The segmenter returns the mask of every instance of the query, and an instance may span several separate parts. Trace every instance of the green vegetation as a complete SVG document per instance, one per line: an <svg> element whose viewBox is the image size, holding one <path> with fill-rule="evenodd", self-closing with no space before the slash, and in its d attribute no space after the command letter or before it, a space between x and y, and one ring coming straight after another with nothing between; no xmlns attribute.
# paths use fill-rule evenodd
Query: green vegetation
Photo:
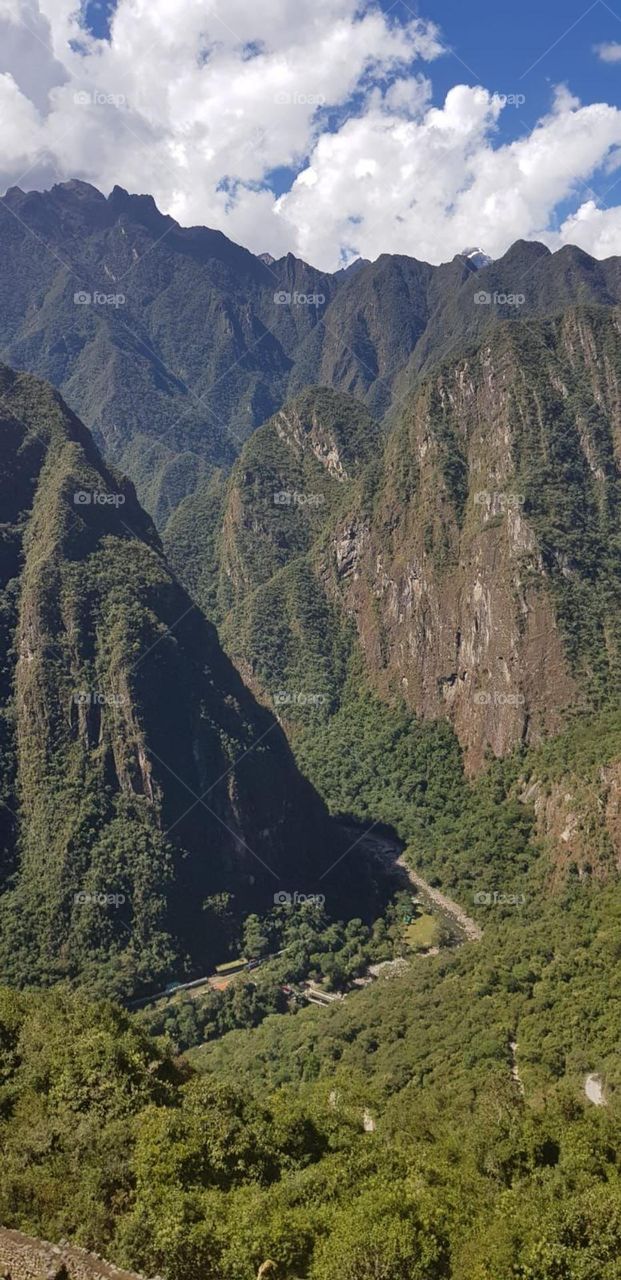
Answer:
<svg viewBox="0 0 621 1280"><path fill-rule="evenodd" d="M338 712L319 728L315 725L298 732L294 740L301 767L326 799L332 813L350 816L361 822L381 822L394 828L403 839L410 840L442 818L447 821L461 811L466 791L459 746L449 726L444 722L423 723L412 716L401 703L391 707L365 688L355 664L351 670Z"/></svg>
<svg viewBox="0 0 621 1280"><path fill-rule="evenodd" d="M237 944L243 914L269 903L282 876L315 890L322 867L338 859L341 846L322 804L298 772L286 742L270 714L257 705L222 652L217 637L169 570L152 523L138 505L130 485L105 467L89 435L52 390L31 377L0 368L0 499L7 519L0 583L3 666L0 675L0 730L4 743L0 789L10 807L2 818L0 942L3 975L18 984L82 981L101 994L128 995L204 971ZM334 882L335 906L343 888Z"/></svg>
<svg viewBox="0 0 621 1280"><path fill-rule="evenodd" d="M555 256L523 244L473 278L462 258L438 268L390 255L336 280L289 258L271 269L214 232L175 228L145 200L75 185L41 196L12 192L16 214L3 223L1 334L20 367L34 367L66 390L107 451L136 481L190 597L170 570L151 520L57 395L30 377L0 370L0 962L10 986L0 989L0 1220L35 1235L72 1238L136 1269L171 1280L255 1280L260 1267L268 1280L618 1280L621 1251L621 906L619 902L621 758L619 387L618 268L567 249ZM461 946L403 890L386 909L385 873L370 865L360 834L369 827L381 851L396 831L412 867L476 918L484 937ZM91 280L109 259L130 282L123 314L79 307L50 247ZM226 989L183 993L132 1015L113 1002L204 971L222 959ZM480 673L525 691L523 716L473 696ZM474 287L511 293L528 272L530 289L520 313L473 306ZM327 312L275 304L278 284L326 294ZM305 1008L297 990L307 979L347 998ZM220 623L224 645L265 705L249 694L195 602ZM606 1106L589 1105L583 1083L600 1074ZM357 989L371 961L406 959ZM286 904L294 890L325 893L325 903ZM23 232L34 206L42 239ZM241 953L258 966L238 974ZM400 410L386 414L396 383Z"/></svg>
<svg viewBox="0 0 621 1280"><path fill-rule="evenodd" d="M535 1275L538 1280L614 1280L621 1239L619 1164L621 1139L616 1029L609 991L619 990L621 954L605 944L620 922L616 893L591 890L564 899L561 910L532 910L510 923L491 919L483 942L433 960L416 960L404 977L385 979L329 1009L306 1009L293 1018L269 1018L253 1032L238 1031L190 1056L194 1071L169 1057L165 1042L149 1041L128 1014L59 991L42 996L3 992L0 1017L2 1054L0 1214L3 1221L50 1238L68 1234L126 1265L180 1280L254 1280L261 1263L272 1258L278 1280L384 1276L388 1280L462 1280ZM593 1068L603 1073L610 1106L596 1110L581 1100L583 1074ZM516 1038L525 1098L511 1077L509 1041ZM373 1117L374 1132L365 1131L365 1116Z"/></svg>
<svg viewBox="0 0 621 1280"><path fill-rule="evenodd" d="M166 1035L179 1052L226 1035L229 1031L257 1027L269 1014L294 1012L306 1000L300 985L309 980L330 992L350 991L355 980L365 975L370 964L393 959L405 951L403 921L412 910L411 895L399 890L383 914L369 926L356 917L345 922L331 920L324 906L316 903L305 903L289 907L276 907L264 916L249 915L244 922L243 939L247 954L263 962L249 973L241 970L239 960L216 967L216 974L233 978L224 989L201 989L191 993L172 994L169 1000L136 1015L140 1025L152 1035Z"/></svg>
<svg viewBox="0 0 621 1280"><path fill-rule="evenodd" d="M247 442L229 480L212 558L220 563L219 578L204 601L216 611L225 647L268 704L284 696L279 712L304 767L319 770L324 727L335 714L346 726L353 702L371 691L394 708L404 699L417 714L453 720L468 751L468 766L480 769L488 745L503 751L525 733L556 732L573 702L589 710L617 704L621 672L618 638L621 620L621 496L616 459L616 383L621 377L621 343L609 308L590 305L548 320L495 324L486 335L418 382L383 434L355 400L316 387L288 404ZM480 679L493 681L494 670L500 683L491 694L509 694L524 711L493 716L473 700ZM370 784L382 808L362 789L372 818L383 817L382 785ZM302 495L303 504L274 505L278 491ZM508 688L507 651L516 652L515 688ZM489 363L503 374L488 387ZM537 669L526 687L523 674L533 663ZM479 598L474 599L473 566L477 565ZM609 369L612 381L599 383L601 368ZM350 735L356 752L356 716Z"/></svg>
<svg viewBox="0 0 621 1280"><path fill-rule="evenodd" d="M406 925L404 932L404 938L409 948L414 951L421 950L426 950L437 945L439 940L439 928L438 923L434 917L427 913L423 913Z"/></svg>
<svg viewBox="0 0 621 1280"><path fill-rule="evenodd" d="M5 1154L0 1179L0 1218L11 1225L55 1239L67 1234L126 1265L176 1280L254 1280L261 1264L271 1258L277 1280L376 1279L497 1280L512 1276L525 1280L614 1280L621 1243L619 1018L621 909L616 884L568 877L551 890L549 849L533 839L533 814L515 796L536 778L540 786L587 784L617 754L621 720L610 712L573 724L563 737L494 767L475 784L460 782L445 810L439 800L452 770L425 777L429 735L440 730L392 720L386 707L377 732L394 734L389 780L413 839L410 853L445 885L458 885L460 899L484 924L484 940L421 959L326 1008L306 1008L287 1018L276 989L295 965L333 983L338 967L357 973L370 954L396 954L402 944L410 895L397 897L389 930L355 920L336 926L315 903L247 917L243 953L262 957L283 950L263 971L234 980L226 991L131 1015L59 989L46 995L3 992L0 1009L0 1139ZM367 777L350 769L332 776L335 798L349 802ZM584 1079L593 1070L602 1076L608 1106L594 1109L584 1098ZM203 1035L206 1040L182 1059L171 1056ZM375 708L362 701L358 728ZM494 901L495 891L516 894L516 901Z"/></svg>

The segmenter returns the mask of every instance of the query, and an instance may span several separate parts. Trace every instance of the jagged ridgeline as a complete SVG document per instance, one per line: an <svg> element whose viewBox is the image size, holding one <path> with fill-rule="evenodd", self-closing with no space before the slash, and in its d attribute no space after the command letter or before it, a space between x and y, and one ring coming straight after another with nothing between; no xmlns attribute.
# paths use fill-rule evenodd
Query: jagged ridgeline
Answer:
<svg viewBox="0 0 621 1280"><path fill-rule="evenodd" d="M281 687L314 689L323 716L338 709L352 664L383 699L404 704L424 720L450 719L472 770L480 768L489 749L498 756L559 730L571 708L597 708L619 700L619 623L621 619L621 425L618 390L621 379L621 316L618 307L571 308L555 319L496 322L482 341L428 375L408 393L391 427L380 431L363 405L339 393L316 388L289 404L249 440L233 470L219 520L218 577L204 585L205 597L216 611L227 652L268 697ZM283 712L294 729L309 719L290 704ZM273 501L281 490L291 495L285 506Z"/></svg>
<svg viewBox="0 0 621 1280"><path fill-rule="evenodd" d="M288 254L279 260L256 256L208 227L183 227L159 211L150 195L131 195L116 186L107 198L88 183L70 180L42 193L11 188L0 202L0 339L7 363L49 379L92 432L106 459L128 474L161 533L182 501L198 492L204 510L212 507L214 478L230 468L247 436L309 385L326 385L363 400L377 417L393 411L415 376L479 339L491 321L554 316L573 303L611 305L621 302L620 258L597 261L570 245L553 254L542 244L518 242L495 263L464 253L437 267L403 255L388 254L329 275Z"/></svg>
<svg viewBox="0 0 621 1280"><path fill-rule="evenodd" d="M223 958L236 913L249 906L269 908L276 890L318 891L320 874L342 851L321 802L296 769L284 737L271 715L256 704L218 644L217 636L169 570L154 527L137 502L132 485L104 466L90 435L49 385L0 367L0 407L2 791L2 918L3 971L18 982L97 975L99 986L129 991L146 982Z"/></svg>

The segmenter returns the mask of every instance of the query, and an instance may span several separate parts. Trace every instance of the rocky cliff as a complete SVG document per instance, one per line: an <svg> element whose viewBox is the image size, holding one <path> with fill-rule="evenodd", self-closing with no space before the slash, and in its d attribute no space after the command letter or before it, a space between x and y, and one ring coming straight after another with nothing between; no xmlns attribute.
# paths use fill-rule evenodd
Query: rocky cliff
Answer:
<svg viewBox="0 0 621 1280"><path fill-rule="evenodd" d="M252 660L248 638L276 592L303 562L320 610L339 619L327 634L310 628L309 643L327 664L330 645L348 629L361 653L367 679L388 699L402 699L421 718L449 717L462 744L470 770L480 768L488 750L502 756L518 743L532 743L559 728L569 707L599 705L616 696L618 672L621 420L620 416L621 318L617 308L572 309L553 321L499 323L468 354L444 364L412 392L377 459L348 472L333 440L330 468L305 437L307 464L314 472L304 483L324 495L314 530L304 509L288 513L291 533L278 541L262 529L253 542L262 567L250 569L242 551L249 498L247 455L244 451L231 481L224 520L223 562L229 582L237 585L236 608L226 619L223 632L241 668ZM287 644L281 639L277 649L253 664L255 679L287 681ZM299 454L300 440L279 432L276 419L247 448ZM278 488L289 470L281 460L279 473L270 472L270 487ZM324 436L330 438L329 406L323 405ZM263 474L255 459L252 475Z"/></svg>

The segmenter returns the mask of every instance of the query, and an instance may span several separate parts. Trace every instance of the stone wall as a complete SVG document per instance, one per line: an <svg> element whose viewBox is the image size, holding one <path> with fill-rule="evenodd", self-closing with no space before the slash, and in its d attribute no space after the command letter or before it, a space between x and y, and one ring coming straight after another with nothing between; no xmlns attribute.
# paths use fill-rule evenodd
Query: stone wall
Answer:
<svg viewBox="0 0 621 1280"><path fill-rule="evenodd" d="M14 1280L146 1280L146 1278L127 1272L104 1260L97 1255L64 1242L58 1245L27 1236L19 1232L0 1227L0 1278ZM161 1280L160 1276L153 1280Z"/></svg>

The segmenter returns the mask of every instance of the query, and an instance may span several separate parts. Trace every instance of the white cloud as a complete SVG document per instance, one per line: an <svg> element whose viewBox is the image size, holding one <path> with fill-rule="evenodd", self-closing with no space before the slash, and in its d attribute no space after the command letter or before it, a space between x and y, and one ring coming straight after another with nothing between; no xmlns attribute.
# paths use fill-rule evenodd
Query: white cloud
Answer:
<svg viewBox="0 0 621 1280"><path fill-rule="evenodd" d="M336 134L319 138L306 169L278 203L278 214L289 223L300 254L327 266L333 263L335 245L348 245L351 251L373 259L384 250L414 254L435 263L450 257L471 242L481 244L491 255L500 255L515 239L535 235L549 240L550 213L599 167L613 146L621 144L621 111L602 105L582 107L564 91L557 95L552 112L524 139L499 147L493 133L503 106L500 99L484 90L458 86L449 91L443 109L429 108L418 120L403 120L380 103L344 124ZM372 163L375 167L371 184L365 176Z"/></svg>
<svg viewBox="0 0 621 1280"><path fill-rule="evenodd" d="M0 0L0 179L35 187L63 177L81 177L107 191L116 183L154 195L160 207L184 223L207 223L257 251L294 252L327 269L358 253L372 258L385 251L409 253L438 263L472 242L500 255L516 237L538 236L554 247L572 237L593 253L621 252L621 213L597 208L585 187L596 171L619 165L621 111L601 103L583 107L564 85L557 89L550 113L516 143L499 144L498 121L511 102L483 88L455 85L441 107L431 105L431 83L422 68L443 51L437 28L420 19L396 23L369 0L228 0L226 8L217 0L119 0L108 40L97 40L81 27L75 0ZM292 168L299 176L279 199L269 187L271 172ZM581 207L552 232L554 209L570 197ZM599 56L612 60L611 46L599 46Z"/></svg>
<svg viewBox="0 0 621 1280"><path fill-rule="evenodd" d="M61 174L83 178L108 190L116 181L132 190L152 191L161 207L181 220L209 223L252 241L252 247L286 249L287 227L273 215L274 198L266 186L266 175L276 168L301 166L320 131L322 109L344 110L354 94L367 92L377 79L406 78L415 60L435 58L442 50L434 25L417 19L402 23L391 22L368 0L313 0L313 4L279 0L229 0L226 9L215 0L119 0L108 41L96 40L80 27L74 0L8 0L6 0L0 0L0 49L5 50L5 72L11 71L12 114L16 127L28 118L21 150L0 136L0 172L17 183L24 168L32 187L47 179L51 157ZM420 78L411 77L410 102L419 101L424 91ZM38 66L34 93L32 68Z"/></svg>
<svg viewBox="0 0 621 1280"><path fill-rule="evenodd" d="M582 203L578 210L567 218L561 226L558 238L558 242L576 244L594 257L601 258L617 255L621 252L621 206L605 209L598 208L593 199Z"/></svg>
<svg viewBox="0 0 621 1280"><path fill-rule="evenodd" d="M615 42L609 42L597 45L594 50L597 54L601 61L608 63L616 63L621 62L621 43Z"/></svg>

